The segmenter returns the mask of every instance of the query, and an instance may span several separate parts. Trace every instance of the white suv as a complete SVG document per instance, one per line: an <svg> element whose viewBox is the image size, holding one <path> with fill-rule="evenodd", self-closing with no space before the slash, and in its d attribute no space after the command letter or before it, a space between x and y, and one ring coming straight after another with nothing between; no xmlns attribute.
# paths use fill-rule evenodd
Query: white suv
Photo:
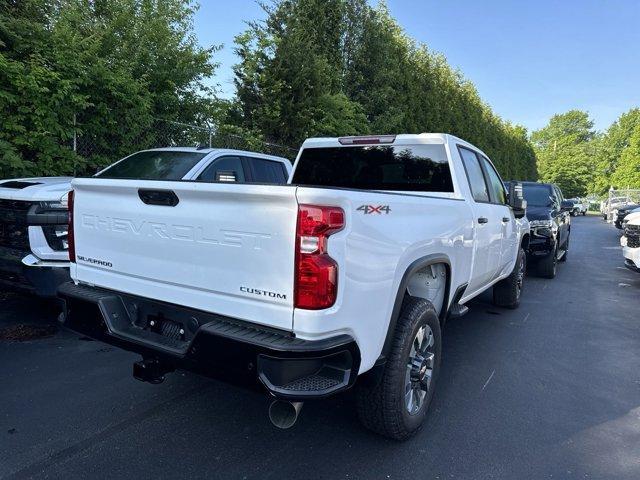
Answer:
<svg viewBox="0 0 640 480"><path fill-rule="evenodd" d="M625 217L623 231L624 229L624 235L621 239L621 245L623 248L623 255L625 259L625 266L634 271L640 273L640 213L634 213Z"/></svg>

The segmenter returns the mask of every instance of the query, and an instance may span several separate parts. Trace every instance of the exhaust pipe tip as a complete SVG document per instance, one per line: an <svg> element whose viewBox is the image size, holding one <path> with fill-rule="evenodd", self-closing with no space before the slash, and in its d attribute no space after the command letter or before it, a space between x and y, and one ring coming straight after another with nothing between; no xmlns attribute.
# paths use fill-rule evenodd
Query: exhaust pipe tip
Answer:
<svg viewBox="0 0 640 480"><path fill-rule="evenodd" d="M303 404L302 402L291 402L280 400L274 400L269 407L269 419L275 427L282 429L287 429L292 427L296 422Z"/></svg>

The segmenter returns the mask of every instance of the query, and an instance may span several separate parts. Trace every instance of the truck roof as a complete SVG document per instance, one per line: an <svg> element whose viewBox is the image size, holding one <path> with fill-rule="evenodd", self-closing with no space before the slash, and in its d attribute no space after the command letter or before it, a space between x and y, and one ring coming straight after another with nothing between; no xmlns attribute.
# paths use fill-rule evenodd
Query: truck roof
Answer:
<svg viewBox="0 0 640 480"><path fill-rule="evenodd" d="M374 138L379 137L394 137L394 141L388 144L422 143L429 144L442 144L446 143L448 138L453 138L465 143L466 142L451 135L440 133L422 133L420 134L403 134L391 135L393 134L377 135L347 136L343 137L325 137L309 138L304 141L302 147L307 148L337 147L344 146L341 140Z"/></svg>
<svg viewBox="0 0 640 480"><path fill-rule="evenodd" d="M390 145L429 144L445 144L449 143L466 146L479 152L486 157L490 157L478 147L462 139L451 134L443 133L428 133L424 132L419 134L400 134L370 135L355 136L335 137L327 137L309 138L304 141L301 148L324 148L371 144ZM366 139L382 139L385 141L367 143ZM359 143L346 144L346 142L360 139Z"/></svg>
<svg viewBox="0 0 640 480"><path fill-rule="evenodd" d="M242 154L248 156L252 156L261 158L270 159L282 162L290 162L289 160L283 157L275 156L253 151L248 151L236 149L220 148L212 148L190 147L177 146L175 147L165 147L144 149L133 153L138 153L141 151L167 151L188 152L199 153L207 155L214 153L231 153Z"/></svg>

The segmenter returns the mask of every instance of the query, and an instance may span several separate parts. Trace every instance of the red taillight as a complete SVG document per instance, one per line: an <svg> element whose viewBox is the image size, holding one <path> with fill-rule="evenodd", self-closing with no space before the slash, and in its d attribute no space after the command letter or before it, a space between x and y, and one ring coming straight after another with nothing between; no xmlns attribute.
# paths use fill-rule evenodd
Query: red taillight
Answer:
<svg viewBox="0 0 640 480"><path fill-rule="evenodd" d="M327 253L327 238L344 227L344 211L338 207L310 205L299 205L296 238L295 307L306 309L323 309L331 306L336 302L338 274L338 265Z"/></svg>
<svg viewBox="0 0 640 480"><path fill-rule="evenodd" d="M74 192L70 191L68 195L68 234L67 238L68 244L68 250L70 262L76 263L75 247L74 232L74 220L73 216L74 206Z"/></svg>

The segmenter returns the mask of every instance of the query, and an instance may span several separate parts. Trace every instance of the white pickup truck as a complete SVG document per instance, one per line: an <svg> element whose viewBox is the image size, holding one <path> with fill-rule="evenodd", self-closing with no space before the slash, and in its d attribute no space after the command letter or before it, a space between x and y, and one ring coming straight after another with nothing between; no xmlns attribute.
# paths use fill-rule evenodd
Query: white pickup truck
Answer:
<svg viewBox="0 0 640 480"><path fill-rule="evenodd" d="M71 177L45 177L0 180L0 286L8 289L25 291L44 297L55 297L59 285L69 280L69 258L67 248L67 233L68 217L67 196L71 188ZM97 177L164 179L173 180L177 179L250 183L286 183L291 171L291 162L285 158L238 150L182 147L169 147L139 151L126 157L96 174Z"/></svg>
<svg viewBox="0 0 640 480"><path fill-rule="evenodd" d="M521 185L514 182L508 193L492 163L478 148L446 133L310 139L301 146L288 186L201 183L190 181L146 181L94 178L74 179L71 200L70 244L73 282L62 285L58 291L66 306L63 322L72 330L143 355L133 368L135 378L156 383L173 369L185 369L236 382L261 385L276 399L270 406L270 419L280 428L292 425L304 400L325 397L358 384L358 413L366 427L395 439L405 439L419 428L430 404L440 367L442 326L448 316L464 314L466 302L492 286L495 304L514 309L520 301L529 232Z"/></svg>

